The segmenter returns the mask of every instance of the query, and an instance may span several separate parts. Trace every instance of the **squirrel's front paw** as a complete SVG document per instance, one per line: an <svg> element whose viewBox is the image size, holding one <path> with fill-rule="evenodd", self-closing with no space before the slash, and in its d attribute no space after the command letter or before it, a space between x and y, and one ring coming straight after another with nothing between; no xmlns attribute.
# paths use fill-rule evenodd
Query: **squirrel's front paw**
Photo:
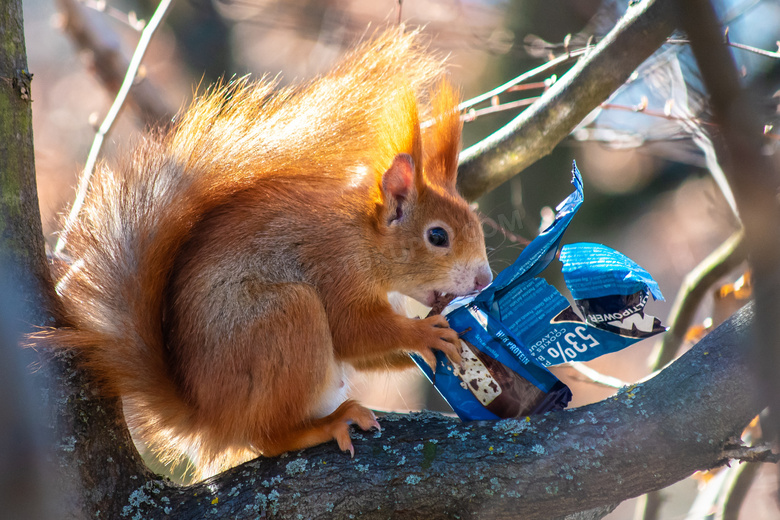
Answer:
<svg viewBox="0 0 780 520"><path fill-rule="evenodd" d="M433 350L438 350L443 352L453 364L459 365L461 361L458 333L450 327L446 318L440 315L433 315L418 322L418 328L420 336L420 342L417 351L434 370L437 362Z"/></svg>

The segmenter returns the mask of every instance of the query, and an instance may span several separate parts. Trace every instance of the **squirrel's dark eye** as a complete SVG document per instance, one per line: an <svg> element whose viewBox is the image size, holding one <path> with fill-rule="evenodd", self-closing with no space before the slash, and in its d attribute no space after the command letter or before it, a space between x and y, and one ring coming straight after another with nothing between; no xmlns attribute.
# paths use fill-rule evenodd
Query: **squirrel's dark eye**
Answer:
<svg viewBox="0 0 780 520"><path fill-rule="evenodd" d="M437 247L445 247L449 245L449 239L447 231L440 227L435 227L428 230L427 238L429 242L433 245Z"/></svg>

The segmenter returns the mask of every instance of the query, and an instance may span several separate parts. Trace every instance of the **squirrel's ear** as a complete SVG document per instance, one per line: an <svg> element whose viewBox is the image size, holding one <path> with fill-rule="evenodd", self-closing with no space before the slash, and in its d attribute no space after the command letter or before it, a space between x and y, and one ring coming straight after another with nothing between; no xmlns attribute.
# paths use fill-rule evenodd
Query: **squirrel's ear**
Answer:
<svg viewBox="0 0 780 520"><path fill-rule="evenodd" d="M395 157L390 167L384 172L381 183L384 205L384 211L387 223L391 223L402 218L404 209L404 201L411 196L415 188L415 168L413 159L409 154L401 153Z"/></svg>

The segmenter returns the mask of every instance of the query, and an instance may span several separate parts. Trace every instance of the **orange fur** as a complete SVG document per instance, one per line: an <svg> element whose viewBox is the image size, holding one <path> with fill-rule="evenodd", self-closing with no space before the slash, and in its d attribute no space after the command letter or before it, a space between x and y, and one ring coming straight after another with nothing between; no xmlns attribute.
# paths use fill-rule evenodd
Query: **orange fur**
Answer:
<svg viewBox="0 0 780 520"><path fill-rule="evenodd" d="M39 334L39 341L77 349L107 394L121 396L132 433L172 459L184 453L194 458L202 477L258 454L273 455L335 439L343 450L352 450L347 424L354 423L365 429L377 425L371 411L338 395L344 383L343 366L362 368L407 365L403 352L418 352L430 359L435 348L457 359L456 335L441 317L414 321L393 312L386 294L395 290L430 304L438 293L466 294L490 282L480 223L454 188L461 126L457 112L457 93L443 77L443 64L423 49L420 34L391 30L362 46L330 73L300 87L276 90L274 83L241 80L214 88L183 113L169 134L148 137L123 164L98 170L80 219L66 234L73 264L56 286L70 327ZM448 233L448 245L432 245L430 229L439 227ZM419 120L431 117L435 123L421 131Z"/></svg>

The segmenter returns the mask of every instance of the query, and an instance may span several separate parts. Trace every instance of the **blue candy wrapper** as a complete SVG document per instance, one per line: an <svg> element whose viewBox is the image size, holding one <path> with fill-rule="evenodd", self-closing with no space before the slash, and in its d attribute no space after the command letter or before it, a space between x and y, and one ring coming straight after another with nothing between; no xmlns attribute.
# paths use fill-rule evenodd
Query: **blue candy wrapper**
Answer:
<svg viewBox="0 0 780 520"><path fill-rule="evenodd" d="M564 279L575 301L575 306L544 280L537 277L555 258L563 234L583 201L582 178L574 164L572 182L576 189L558 206L555 221L525 248L513 265L501 272L490 285L474 296L454 300L443 312L452 328L460 333L463 364L455 367L442 353L437 351L435 373L418 355L411 355L419 367L462 420L492 420L530 415L565 408L571 398L571 390L545 367L573 361L587 361L607 353L618 351L640 340L665 331L658 319L643 312L648 298L663 299L657 284L645 270L620 253L602 245L581 243L564 246L561 251Z"/></svg>

